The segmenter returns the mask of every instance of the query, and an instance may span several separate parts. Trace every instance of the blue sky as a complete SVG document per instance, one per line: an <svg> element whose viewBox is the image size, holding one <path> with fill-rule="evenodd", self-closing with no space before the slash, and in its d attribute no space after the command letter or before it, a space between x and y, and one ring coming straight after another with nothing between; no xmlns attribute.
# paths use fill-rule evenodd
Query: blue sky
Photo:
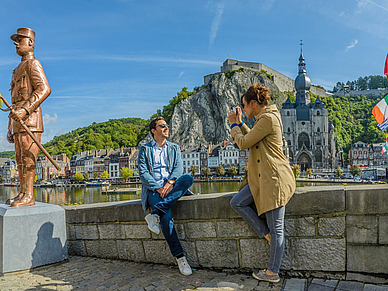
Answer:
<svg viewBox="0 0 388 291"><path fill-rule="evenodd" d="M313 84L321 85L331 90L337 81L356 80L359 76L383 75L384 62L388 49L388 2L384 0L352 0L332 1L296 0L292 1L262 0L177 1L97 0L89 1L1 0L0 5L2 24L0 28L0 93L10 99L9 86L12 71L20 61L10 37L20 27L30 27L36 31L35 57L42 63L53 93L42 105L45 123L45 132L42 137L42 144L56 136L96 122L125 117L140 117L145 119L162 107L183 87L193 88L203 84L203 76L218 71L228 56L233 59L263 63L292 78L296 77L300 49L299 42L303 39L303 49L307 65L307 72ZM7 128L7 113L0 113L0 151L14 149L5 139Z"/></svg>

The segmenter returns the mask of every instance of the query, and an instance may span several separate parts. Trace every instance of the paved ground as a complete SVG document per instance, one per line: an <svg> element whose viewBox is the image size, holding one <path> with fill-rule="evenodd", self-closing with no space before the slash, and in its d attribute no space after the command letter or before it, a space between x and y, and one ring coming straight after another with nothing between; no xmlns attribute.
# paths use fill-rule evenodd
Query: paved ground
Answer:
<svg viewBox="0 0 388 291"><path fill-rule="evenodd" d="M347 281L330 280L326 281L319 279L310 280L291 278L283 279L277 284L256 281L249 274L220 272L203 269L195 270L192 276L181 276L177 267L152 264L142 264L125 261L72 256L67 262L42 267L29 271L10 273L0 278L0 290L92 290L96 291L103 290L157 291L178 290L216 291L253 290L274 290L297 291L301 290L320 291L344 290L349 291L388 291L388 285L381 286Z"/></svg>

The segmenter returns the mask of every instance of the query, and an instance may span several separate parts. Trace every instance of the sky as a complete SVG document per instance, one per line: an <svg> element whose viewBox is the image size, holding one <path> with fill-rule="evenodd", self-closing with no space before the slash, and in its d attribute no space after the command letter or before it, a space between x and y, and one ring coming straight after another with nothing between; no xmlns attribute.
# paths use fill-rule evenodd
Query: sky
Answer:
<svg viewBox="0 0 388 291"><path fill-rule="evenodd" d="M383 75L385 59L388 51L388 0L321 0L221 0L215 1L157 0L75 0L60 1L56 0L0 0L0 7L2 23L0 27L0 93L10 101L9 89L12 71L21 61L10 38L20 26L35 29L35 56L42 64L52 91L51 95L42 103L45 131L42 136L42 144L50 141L54 137L91 124L118 118L137 117L145 119L160 109L184 87L192 91L194 87L203 85L203 76L219 71L223 62L229 57L236 60L262 63L294 79L297 75L301 38L303 42L303 51L306 61L307 73L313 84L322 86L330 91L337 82L352 81L361 76ZM0 112L0 151L13 150L13 145L7 143L6 138L8 118L6 112Z"/></svg>

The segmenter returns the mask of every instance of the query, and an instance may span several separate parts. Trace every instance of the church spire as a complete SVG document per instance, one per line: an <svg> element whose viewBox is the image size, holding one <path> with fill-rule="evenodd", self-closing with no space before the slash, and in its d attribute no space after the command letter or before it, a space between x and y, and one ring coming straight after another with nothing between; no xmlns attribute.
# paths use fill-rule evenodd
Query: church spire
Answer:
<svg viewBox="0 0 388 291"><path fill-rule="evenodd" d="M302 39L300 43L301 49L298 67L298 75L295 80L295 88L297 92L296 101L296 106L304 106L310 103L310 95L309 91L311 86L311 82L309 77L307 76L305 59L303 55L302 46L303 45L302 41Z"/></svg>

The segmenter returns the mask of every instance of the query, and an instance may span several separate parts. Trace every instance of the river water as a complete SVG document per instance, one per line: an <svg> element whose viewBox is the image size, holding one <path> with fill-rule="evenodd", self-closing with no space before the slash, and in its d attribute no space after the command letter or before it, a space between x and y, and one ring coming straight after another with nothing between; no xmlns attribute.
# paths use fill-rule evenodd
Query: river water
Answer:
<svg viewBox="0 0 388 291"><path fill-rule="evenodd" d="M53 204L62 205L68 205L77 203L88 204L95 203L132 200L136 199L140 199L140 192L141 184L133 184L129 185L113 185L106 187L48 187L46 188L34 187L34 196L36 201ZM195 182L190 189L197 194L221 193L228 192L237 192L240 184L239 182L224 181L222 182ZM19 189L16 187L10 187L0 186L0 201L4 201L10 197L13 197L17 195ZM297 182L297 187L310 186L334 185L329 183L307 182Z"/></svg>

